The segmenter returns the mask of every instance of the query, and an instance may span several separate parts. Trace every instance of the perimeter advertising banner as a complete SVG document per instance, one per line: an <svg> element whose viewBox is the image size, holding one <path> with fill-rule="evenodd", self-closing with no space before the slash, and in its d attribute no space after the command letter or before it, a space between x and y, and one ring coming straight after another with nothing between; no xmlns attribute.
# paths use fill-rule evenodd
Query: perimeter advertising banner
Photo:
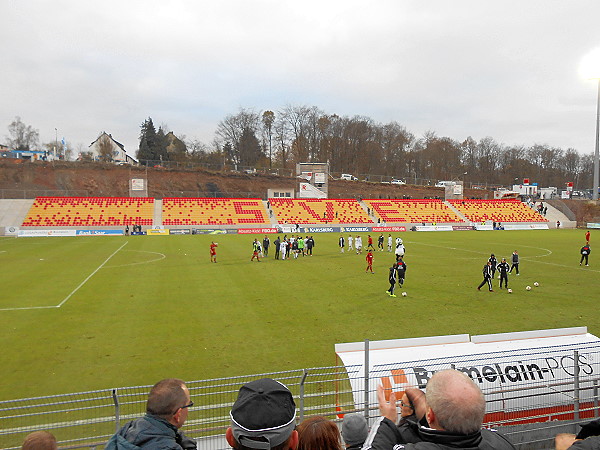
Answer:
<svg viewBox="0 0 600 450"><path fill-rule="evenodd" d="M404 226L379 226L377 227L372 227L372 231L375 232L406 232L406 227Z"/></svg>
<svg viewBox="0 0 600 450"><path fill-rule="evenodd" d="M241 228L237 230L238 235L239 234L262 234L277 233L277 228Z"/></svg>
<svg viewBox="0 0 600 450"><path fill-rule="evenodd" d="M121 230L117 230L111 229L113 230L77 230L76 235L79 236L106 236L110 235L112 236L119 235L124 235L124 232Z"/></svg>
<svg viewBox="0 0 600 450"><path fill-rule="evenodd" d="M560 406L573 407L574 379L576 373L580 384L579 397L582 402L589 402L593 399L594 385L600 376L600 338L588 333L586 327L570 328L475 336L457 335L369 342L368 366L369 388L369 405L377 406L376 389L381 383L388 391L401 392L410 386L426 390L427 382L436 371L447 369L456 369L470 376L486 395L487 413L493 413L497 417L511 412L530 411L543 415L548 408ZM364 408L365 364L365 342L335 344L335 351L345 366L352 388L356 408Z"/></svg>
<svg viewBox="0 0 600 450"><path fill-rule="evenodd" d="M38 237L42 236L49 237L65 237L65 236L69 237L76 236L76 230L68 230L64 229L56 230L26 230L20 229L18 232L18 237Z"/></svg>
<svg viewBox="0 0 600 450"><path fill-rule="evenodd" d="M165 235L169 235L170 234L170 230L168 229L162 229L158 228L160 229L147 229L146 231L146 235L151 236Z"/></svg>

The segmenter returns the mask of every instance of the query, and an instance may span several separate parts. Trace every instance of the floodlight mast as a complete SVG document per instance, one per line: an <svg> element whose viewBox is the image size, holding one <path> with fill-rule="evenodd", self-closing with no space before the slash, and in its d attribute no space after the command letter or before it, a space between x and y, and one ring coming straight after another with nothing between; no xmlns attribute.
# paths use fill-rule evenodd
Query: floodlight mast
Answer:
<svg viewBox="0 0 600 450"><path fill-rule="evenodd" d="M592 200L598 200L598 189L600 182L600 169L599 165L600 147L600 78L597 78L598 85L597 100L596 130L595 150L594 159L593 189L592 196Z"/></svg>

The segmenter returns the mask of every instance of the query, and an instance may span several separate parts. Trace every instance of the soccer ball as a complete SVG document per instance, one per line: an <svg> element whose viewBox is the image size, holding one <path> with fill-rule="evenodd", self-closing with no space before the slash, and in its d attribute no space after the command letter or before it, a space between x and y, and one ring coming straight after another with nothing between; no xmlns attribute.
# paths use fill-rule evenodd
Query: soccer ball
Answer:
<svg viewBox="0 0 600 450"><path fill-rule="evenodd" d="M507 291L509 294L513 292L512 289L509 288Z"/></svg>
<svg viewBox="0 0 600 450"><path fill-rule="evenodd" d="M532 289L531 286L526 286L526 290L529 291Z"/></svg>
<svg viewBox="0 0 600 450"><path fill-rule="evenodd" d="M533 283L535 287L538 287L539 285L539 283L537 282L535 282Z"/></svg>
<svg viewBox="0 0 600 450"><path fill-rule="evenodd" d="M408 296L407 295L407 292L402 292L401 296L402 295L404 297Z"/></svg>

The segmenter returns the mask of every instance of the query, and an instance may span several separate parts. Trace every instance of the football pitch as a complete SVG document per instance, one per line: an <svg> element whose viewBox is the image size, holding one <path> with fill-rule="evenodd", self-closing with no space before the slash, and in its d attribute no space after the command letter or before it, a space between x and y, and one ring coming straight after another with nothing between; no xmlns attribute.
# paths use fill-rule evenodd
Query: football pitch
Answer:
<svg viewBox="0 0 600 450"><path fill-rule="evenodd" d="M1 238L0 311L3 382L0 388L0 400L127 386L152 384L163 377L176 377L191 380L335 365L334 343L467 333L482 334L586 325L591 333L600 333L598 310L600 261L592 251L589 267L579 267L579 250L584 242L584 230L550 230L546 231L444 232L409 232L392 234L403 238L406 249L407 277L403 290L409 295L392 298L386 294L388 269L395 259L389 252L375 252L374 275L365 273L365 254L339 253L338 234L315 234L314 256L282 261L273 260L274 251L259 263L250 261L254 236L262 240L264 235L213 235L34 238ZM508 277L512 294L498 288L498 279L494 280L495 292L477 291L483 265L491 254L509 259L514 249L521 255L521 275ZM210 240L218 241L218 263L209 263Z"/></svg>

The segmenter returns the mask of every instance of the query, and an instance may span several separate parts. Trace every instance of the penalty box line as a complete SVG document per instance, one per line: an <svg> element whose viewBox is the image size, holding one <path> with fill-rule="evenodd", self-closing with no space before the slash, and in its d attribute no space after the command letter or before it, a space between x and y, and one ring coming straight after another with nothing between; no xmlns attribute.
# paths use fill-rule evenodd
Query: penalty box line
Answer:
<svg viewBox="0 0 600 450"><path fill-rule="evenodd" d="M84 280L69 294L65 297L66 298L55 307L59 308L67 302L80 288L84 286L87 281L93 277L106 263L126 245L127 245L128 241L127 241L122 245L115 251L101 264Z"/></svg>
<svg viewBox="0 0 600 450"><path fill-rule="evenodd" d="M57 305L53 306L40 306L22 307L4 308L0 308L0 311L12 311L23 310L46 309L59 308L67 302L80 288L84 286L86 282L94 276L99 270L105 266L107 262L125 246L129 242L127 241L122 245L115 251L103 262L84 280L70 293Z"/></svg>

